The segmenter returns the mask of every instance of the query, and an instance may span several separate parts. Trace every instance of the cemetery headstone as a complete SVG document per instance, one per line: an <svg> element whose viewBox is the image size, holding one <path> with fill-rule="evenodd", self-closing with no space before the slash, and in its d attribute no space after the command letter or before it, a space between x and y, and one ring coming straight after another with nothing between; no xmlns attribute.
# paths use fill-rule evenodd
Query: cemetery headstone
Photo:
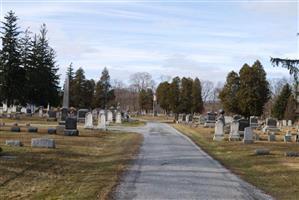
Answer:
<svg viewBox="0 0 299 200"><path fill-rule="evenodd" d="M98 114L100 115L98 118L98 123L97 128L99 129L106 130L106 115L103 113Z"/></svg>
<svg viewBox="0 0 299 200"><path fill-rule="evenodd" d="M292 120L288 120L288 127L292 127Z"/></svg>
<svg viewBox="0 0 299 200"><path fill-rule="evenodd" d="M55 148L55 141L54 139L42 138L32 138L31 141L31 147L36 148Z"/></svg>
<svg viewBox="0 0 299 200"><path fill-rule="evenodd" d="M285 127L287 126L287 120L282 120L282 126Z"/></svg>
<svg viewBox="0 0 299 200"><path fill-rule="evenodd" d="M213 140L216 141L220 141L224 140L224 124L222 120L217 120L215 126L215 131Z"/></svg>
<svg viewBox="0 0 299 200"><path fill-rule="evenodd" d="M259 127L258 126L258 118L254 116L251 116L249 121L250 123L250 127L255 128Z"/></svg>
<svg viewBox="0 0 299 200"><path fill-rule="evenodd" d="M79 109L77 113L77 118L78 122L85 122L85 120L86 114L90 111L87 109Z"/></svg>
<svg viewBox="0 0 299 200"><path fill-rule="evenodd" d="M216 119L216 115L218 114L209 112L207 114L207 118L205 123L204 126L205 127L215 127Z"/></svg>
<svg viewBox="0 0 299 200"><path fill-rule="evenodd" d="M264 128L263 127L263 131L264 133L268 131L268 130L274 132L278 132L279 130L279 128L277 128L277 120L276 120L272 118L267 118L266 120L266 124Z"/></svg>
<svg viewBox="0 0 299 200"><path fill-rule="evenodd" d="M64 135L69 136L77 136L79 135L79 131L77 129L77 122L76 118L71 117L67 117L65 123Z"/></svg>
<svg viewBox="0 0 299 200"><path fill-rule="evenodd" d="M231 141L236 140L240 140L239 127L239 122L234 120L233 122L232 120L230 127L229 140Z"/></svg>
<svg viewBox="0 0 299 200"><path fill-rule="evenodd" d="M112 123L113 121L113 115L112 111L108 110L107 113L107 121L108 123Z"/></svg>
<svg viewBox="0 0 299 200"><path fill-rule="evenodd" d="M284 142L292 142L292 135L290 131L287 131L286 135L284 137Z"/></svg>
<svg viewBox="0 0 299 200"><path fill-rule="evenodd" d="M122 119L121 112L117 112L116 115L116 123L121 124L122 123Z"/></svg>
<svg viewBox="0 0 299 200"><path fill-rule="evenodd" d="M5 144L8 146L14 146L19 147L23 146L22 142L19 140L6 140Z"/></svg>
<svg viewBox="0 0 299 200"><path fill-rule="evenodd" d="M274 132L273 132L269 134L268 135L268 140L269 142L276 141L276 136Z"/></svg>
<svg viewBox="0 0 299 200"><path fill-rule="evenodd" d="M244 134L245 128L250 127L249 121L246 119L243 118L238 120L239 124L239 132L240 136L243 136Z"/></svg>
<svg viewBox="0 0 299 200"><path fill-rule="evenodd" d="M53 110L49 110L48 112L48 116L47 120L50 121L56 121L57 119L57 112Z"/></svg>
<svg viewBox="0 0 299 200"><path fill-rule="evenodd" d="M87 129L92 129L93 127L93 117L91 112L87 112L89 113L86 113L85 119L85 123L84 128Z"/></svg>
<svg viewBox="0 0 299 200"><path fill-rule="evenodd" d="M246 144L252 144L253 142L253 132L251 127L246 127L244 130L244 134L243 143Z"/></svg>

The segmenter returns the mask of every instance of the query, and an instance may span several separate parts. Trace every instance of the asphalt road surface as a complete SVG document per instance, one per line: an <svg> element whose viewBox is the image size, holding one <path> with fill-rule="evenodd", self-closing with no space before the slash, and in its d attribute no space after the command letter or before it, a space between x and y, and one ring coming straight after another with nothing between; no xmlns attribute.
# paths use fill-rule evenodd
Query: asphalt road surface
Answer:
<svg viewBox="0 0 299 200"><path fill-rule="evenodd" d="M115 199L125 200L136 199L140 200L147 199L158 199L160 200L173 199L183 200L188 199L198 199L202 200L211 199L244 199L248 200L255 199L259 200L272 198L248 183L242 180L221 165L193 143L192 141L170 126L166 124L158 123L147 123L146 127L134 128L122 128L114 127L115 130L119 129L141 133L144 137L144 141L139 154L131 167L123 177L121 183L116 189L114 196Z"/></svg>

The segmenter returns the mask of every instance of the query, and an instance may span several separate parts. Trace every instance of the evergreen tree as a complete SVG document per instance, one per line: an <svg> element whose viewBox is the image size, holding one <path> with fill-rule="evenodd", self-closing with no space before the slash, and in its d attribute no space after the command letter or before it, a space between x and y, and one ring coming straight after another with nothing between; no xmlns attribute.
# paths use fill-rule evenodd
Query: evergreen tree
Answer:
<svg viewBox="0 0 299 200"><path fill-rule="evenodd" d="M237 94L238 91L240 86L240 80L239 76L236 72L232 71L227 75L226 80L226 82L223 88L220 92L219 97L222 103L223 107L226 112L233 113L239 113L238 101Z"/></svg>
<svg viewBox="0 0 299 200"><path fill-rule="evenodd" d="M67 69L67 73L66 74L68 77L70 82L74 79L75 75L74 68L73 69L73 65L71 62L69 66Z"/></svg>
<svg viewBox="0 0 299 200"><path fill-rule="evenodd" d="M194 79L192 86L192 95L191 93L192 99L192 110L191 108L192 113L201 113L203 110L203 104L201 91L202 89L200 80L197 78Z"/></svg>
<svg viewBox="0 0 299 200"><path fill-rule="evenodd" d="M180 97L180 82L181 82L179 77L174 77L176 78L173 78L171 85L170 83L169 94L169 103L170 109L173 113L178 114L179 114Z"/></svg>
<svg viewBox="0 0 299 200"><path fill-rule="evenodd" d="M289 99L289 98L292 94L292 92L291 88L289 84L286 84L282 89L275 102L272 108L272 116L280 120L284 118L285 111L287 107Z"/></svg>
<svg viewBox="0 0 299 200"><path fill-rule="evenodd" d="M259 116L262 114L264 105L268 100L270 96L269 84L266 79L266 74L262 66L259 61L256 61L252 67L246 64L242 67L239 73L240 79L240 87L237 93L238 103L239 108L240 112L243 116L248 117L253 115L255 116Z"/></svg>
<svg viewBox="0 0 299 200"><path fill-rule="evenodd" d="M293 95L294 94L291 94L288 99L287 105L286 108L284 112L284 119L291 120L294 122L296 118L296 101Z"/></svg>
<svg viewBox="0 0 299 200"><path fill-rule="evenodd" d="M24 36L22 37L20 41L21 47L21 64L25 71L25 84L23 89L25 94L24 96L27 102L29 98L30 99L29 93L30 93L31 84L30 79L30 73L32 73L32 68L31 64L32 64L31 60L32 56L32 50L33 42L31 37L31 33L28 28L24 33Z"/></svg>
<svg viewBox="0 0 299 200"><path fill-rule="evenodd" d="M139 93L139 103L140 109L145 111L147 112L153 109L153 93L152 89L146 89L148 90L142 89L141 90Z"/></svg>
<svg viewBox="0 0 299 200"><path fill-rule="evenodd" d="M86 79L84 73L85 73L83 69L80 67L75 73L75 75L73 79L72 80L72 84L73 102L73 106L80 108L82 108L85 106L84 99L85 101L83 93L85 92L84 90L84 86Z"/></svg>
<svg viewBox="0 0 299 200"><path fill-rule="evenodd" d="M7 100L8 105L15 103L23 103L26 95L23 89L25 82L25 71L21 64L20 42L19 37L20 32L17 23L18 18L16 16L14 12L11 11L4 17L5 21L1 24L3 24L2 29L2 48L0 60L1 66L0 72L1 75L0 80L1 94L1 98Z"/></svg>
<svg viewBox="0 0 299 200"><path fill-rule="evenodd" d="M31 60L32 64L32 72L30 76L30 81L32 86L31 91L31 102L35 104L45 106L49 103L52 105L57 105L59 102L58 90L59 88L58 83L59 85L59 77L57 74L58 69L56 65L55 57L55 51L49 46L48 41L46 37L47 31L45 24L41 26L40 35L35 37L33 41L32 56Z"/></svg>
<svg viewBox="0 0 299 200"><path fill-rule="evenodd" d="M71 62L69 66L67 69L66 76L68 76L69 80L69 105L74 106L76 106L74 101L75 96L74 89L74 82L75 74L74 70L73 65Z"/></svg>
<svg viewBox="0 0 299 200"><path fill-rule="evenodd" d="M170 110L169 97L170 88L170 84L169 83L165 81L165 82L160 83L158 87L156 92L157 100L157 101L161 108L165 110L167 114Z"/></svg>
<svg viewBox="0 0 299 200"><path fill-rule="evenodd" d="M91 79L92 80L86 80L83 84L83 90L84 104L83 104L85 108L91 108L92 106L94 95L95 85L95 81ZM113 93L111 90L110 93Z"/></svg>
<svg viewBox="0 0 299 200"><path fill-rule="evenodd" d="M193 81L192 79L183 77L181 81L180 99L179 110L182 113L191 113L192 103L193 103L192 98L192 89Z"/></svg>
<svg viewBox="0 0 299 200"><path fill-rule="evenodd" d="M110 76L106 66L102 72L102 74L100 80L97 82L95 91L94 104L95 107L99 107L105 109L113 103L114 97L114 92L111 88L110 80Z"/></svg>

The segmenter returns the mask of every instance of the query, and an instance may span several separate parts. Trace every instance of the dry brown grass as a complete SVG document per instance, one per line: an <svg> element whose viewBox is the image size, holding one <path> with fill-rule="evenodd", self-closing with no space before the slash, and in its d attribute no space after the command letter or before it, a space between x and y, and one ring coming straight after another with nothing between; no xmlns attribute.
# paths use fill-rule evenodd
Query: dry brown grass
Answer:
<svg viewBox="0 0 299 200"><path fill-rule="evenodd" d="M138 150L142 139L141 135L130 133L103 133L95 131L85 131L81 130L79 137L71 137L56 135L50 135L38 133L13 133L6 131L0 131L0 143L3 151L0 157L0 199L107 199L113 188L118 182L120 173L124 170L132 157ZM46 137L55 139L56 143L56 149L31 148L30 143L31 139L36 137ZM9 147L3 145L7 139L16 139L20 140L24 143L24 147ZM2 156L15 156L15 159L8 159Z"/></svg>
<svg viewBox="0 0 299 200"><path fill-rule="evenodd" d="M260 137L265 140L255 142L254 144L246 145L241 142L227 142L229 141L216 142L212 141L214 129L206 128L192 128L188 126L179 124L173 124L174 127L189 137L202 148L228 168L240 176L247 181L260 188L278 199L284 199L288 200L293 199L299 199L299 158L289 157L285 157L284 153L288 151L294 151L299 152L299 143L286 143L282 142L282 135L279 135L277 139L281 141L273 142L266 142L266 134ZM258 148L266 148L270 149L271 153L270 155L262 156L254 156L254 150Z"/></svg>

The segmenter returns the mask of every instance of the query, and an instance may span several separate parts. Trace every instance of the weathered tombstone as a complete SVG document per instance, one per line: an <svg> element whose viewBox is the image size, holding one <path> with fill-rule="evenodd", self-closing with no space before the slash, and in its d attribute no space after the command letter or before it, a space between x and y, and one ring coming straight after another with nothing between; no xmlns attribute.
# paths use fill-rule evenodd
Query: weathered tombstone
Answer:
<svg viewBox="0 0 299 200"><path fill-rule="evenodd" d="M16 126L12 126L14 127L11 127L10 131L11 129L11 132L20 132L21 131L20 127Z"/></svg>
<svg viewBox="0 0 299 200"><path fill-rule="evenodd" d="M8 146L14 146L19 147L23 146L22 142L19 140L6 140L5 144Z"/></svg>
<svg viewBox="0 0 299 200"><path fill-rule="evenodd" d="M288 120L288 126L291 127L292 127L292 120Z"/></svg>
<svg viewBox="0 0 299 200"><path fill-rule="evenodd" d="M77 113L77 118L78 122L85 122L85 120L86 114L90 111L87 109L79 109Z"/></svg>
<svg viewBox="0 0 299 200"><path fill-rule="evenodd" d="M26 108L26 116L32 116L32 110L30 108Z"/></svg>
<svg viewBox="0 0 299 200"><path fill-rule="evenodd" d="M285 127L287 126L287 120L282 120L282 126Z"/></svg>
<svg viewBox="0 0 299 200"><path fill-rule="evenodd" d="M292 135L290 131L287 131L286 135L284 137L284 142L292 142Z"/></svg>
<svg viewBox="0 0 299 200"><path fill-rule="evenodd" d="M38 132L38 128L34 127L28 127L28 132L33 133L34 133Z"/></svg>
<svg viewBox="0 0 299 200"><path fill-rule="evenodd" d="M24 107L21 108L21 113L27 114L26 113L27 109Z"/></svg>
<svg viewBox="0 0 299 200"><path fill-rule="evenodd" d="M77 129L77 122L76 118L71 117L67 117L65 123L64 135L69 136L77 136L79 135L79 131Z"/></svg>
<svg viewBox="0 0 299 200"><path fill-rule="evenodd" d="M106 130L106 117L105 113L100 113L98 118L98 122L97 129L101 129Z"/></svg>
<svg viewBox="0 0 299 200"><path fill-rule="evenodd" d="M91 111L93 112L91 112L94 119L97 119L98 115L98 111L95 109L93 110Z"/></svg>
<svg viewBox="0 0 299 200"><path fill-rule="evenodd" d="M249 121L250 125L250 127L255 128L259 127L258 126L258 118L254 116L251 116Z"/></svg>
<svg viewBox="0 0 299 200"><path fill-rule="evenodd" d="M277 120L271 118L267 118L266 121L266 125L263 129L263 131L264 133L268 131L268 130L274 132L278 132L279 130L279 128L277 128Z"/></svg>
<svg viewBox="0 0 299 200"><path fill-rule="evenodd" d="M270 150L268 149L256 149L255 151L255 155L269 155L270 154Z"/></svg>
<svg viewBox="0 0 299 200"><path fill-rule="evenodd" d="M252 144L253 142L253 132L251 127L246 127L244 130L244 134L243 143L246 144Z"/></svg>
<svg viewBox="0 0 299 200"><path fill-rule="evenodd" d="M234 120L233 122L232 120L230 127L229 140L231 141L236 140L240 140L239 127L239 122Z"/></svg>
<svg viewBox="0 0 299 200"><path fill-rule="evenodd" d="M48 111L48 116L47 120L50 121L56 121L57 119L57 113L58 112L51 110Z"/></svg>
<svg viewBox="0 0 299 200"><path fill-rule="evenodd" d="M204 125L204 127L215 127L216 119L216 115L218 114L209 112L207 114L207 119Z"/></svg>
<svg viewBox="0 0 299 200"><path fill-rule="evenodd" d="M6 112L7 112L7 110L8 108L6 103L3 103L3 111Z"/></svg>
<svg viewBox="0 0 299 200"><path fill-rule="evenodd" d="M215 132L213 140L217 141L221 141L224 140L224 128L225 124L224 111L222 110L220 110L219 114L220 114L216 122L215 127Z"/></svg>
<svg viewBox="0 0 299 200"><path fill-rule="evenodd" d="M215 131L213 140L216 141L220 141L224 140L224 124L222 120L217 120L215 124Z"/></svg>
<svg viewBox="0 0 299 200"><path fill-rule="evenodd" d="M42 118L43 116L43 108L41 106L39 109L39 117Z"/></svg>
<svg viewBox="0 0 299 200"><path fill-rule="evenodd" d="M122 119L121 112L117 112L116 115L116 123L121 124L122 123Z"/></svg>
<svg viewBox="0 0 299 200"><path fill-rule="evenodd" d="M48 132L47 130L48 134L56 134L56 129L54 128L48 128Z"/></svg>
<svg viewBox="0 0 299 200"><path fill-rule="evenodd" d="M55 141L54 139L42 138L35 138L31 139L31 147L36 148L55 148Z"/></svg>
<svg viewBox="0 0 299 200"><path fill-rule="evenodd" d="M246 119L243 118L238 120L239 124L239 131L238 129L240 136L242 136L244 135L245 128L250 127L249 121Z"/></svg>
<svg viewBox="0 0 299 200"><path fill-rule="evenodd" d="M274 132L270 132L272 133L268 134L268 140L269 142L276 141L276 136Z"/></svg>
<svg viewBox="0 0 299 200"><path fill-rule="evenodd" d="M92 129L93 127L93 117L91 112L87 112L89 113L86 113L85 119L85 123L84 128L87 129Z"/></svg>
<svg viewBox="0 0 299 200"><path fill-rule="evenodd" d="M113 121L113 115L112 111L108 110L107 113L107 121L108 123L112 123Z"/></svg>
<svg viewBox="0 0 299 200"><path fill-rule="evenodd" d="M16 113L17 112L17 108L14 104L11 109L12 114L13 113Z"/></svg>
<svg viewBox="0 0 299 200"><path fill-rule="evenodd" d="M183 114L179 114L178 117L178 123L182 123L183 121Z"/></svg>
<svg viewBox="0 0 299 200"><path fill-rule="evenodd" d="M227 124L231 124L233 121L234 120L233 117L229 116L225 116L225 123Z"/></svg>

